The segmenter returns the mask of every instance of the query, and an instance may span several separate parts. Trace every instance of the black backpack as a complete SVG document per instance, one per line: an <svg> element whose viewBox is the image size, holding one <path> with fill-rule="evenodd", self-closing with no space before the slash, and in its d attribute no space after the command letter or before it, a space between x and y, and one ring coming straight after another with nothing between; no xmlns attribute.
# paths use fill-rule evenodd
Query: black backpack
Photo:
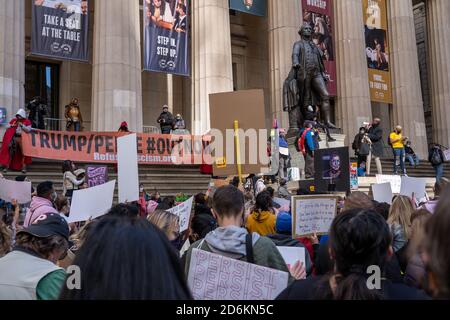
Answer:
<svg viewBox="0 0 450 320"><path fill-rule="evenodd" d="M438 148L434 148L431 156L430 161L433 166L437 166L443 163L443 161L440 150Z"/></svg>

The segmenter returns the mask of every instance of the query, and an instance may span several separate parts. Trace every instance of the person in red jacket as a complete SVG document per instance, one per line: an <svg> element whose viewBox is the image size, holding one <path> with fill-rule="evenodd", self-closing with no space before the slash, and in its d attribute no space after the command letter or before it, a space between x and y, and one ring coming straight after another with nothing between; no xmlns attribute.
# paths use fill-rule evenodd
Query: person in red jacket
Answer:
<svg viewBox="0 0 450 320"><path fill-rule="evenodd" d="M32 130L32 123L28 118L24 109L20 109L16 114L15 118L10 121L8 125L2 141L2 146L0 152L0 163L4 168L5 173L8 169L16 171L21 171L26 174L26 165L31 164L32 160L30 157L24 157L22 150L22 141L21 137L22 131L29 132Z"/></svg>

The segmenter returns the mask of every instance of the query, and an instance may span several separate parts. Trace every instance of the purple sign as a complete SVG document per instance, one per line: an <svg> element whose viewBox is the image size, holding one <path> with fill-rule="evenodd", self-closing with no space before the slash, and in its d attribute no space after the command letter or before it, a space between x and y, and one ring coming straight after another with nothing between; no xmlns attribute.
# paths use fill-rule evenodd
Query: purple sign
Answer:
<svg viewBox="0 0 450 320"><path fill-rule="evenodd" d="M108 167L106 166L88 166L86 170L87 182L89 188L97 186L104 184L108 182Z"/></svg>

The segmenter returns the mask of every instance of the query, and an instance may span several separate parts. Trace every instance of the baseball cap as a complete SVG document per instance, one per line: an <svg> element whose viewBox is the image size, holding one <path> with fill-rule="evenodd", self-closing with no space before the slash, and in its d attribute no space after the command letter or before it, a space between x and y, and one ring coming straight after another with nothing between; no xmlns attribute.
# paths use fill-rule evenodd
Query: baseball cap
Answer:
<svg viewBox="0 0 450 320"><path fill-rule="evenodd" d="M47 238L52 236L59 235L63 237L68 241L69 235L69 227L65 219L58 214L53 213L49 213L40 216L27 228L18 232L18 233L25 233L29 234L38 238Z"/></svg>

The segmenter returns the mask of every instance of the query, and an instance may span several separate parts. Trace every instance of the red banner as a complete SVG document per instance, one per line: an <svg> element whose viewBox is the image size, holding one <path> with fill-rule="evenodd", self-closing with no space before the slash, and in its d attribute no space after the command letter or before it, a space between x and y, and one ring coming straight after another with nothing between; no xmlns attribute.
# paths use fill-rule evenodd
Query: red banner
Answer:
<svg viewBox="0 0 450 320"><path fill-rule="evenodd" d="M324 62L327 74L329 75L328 89L330 96L336 96L337 92L335 51L334 46L334 31L333 8L332 0L302 0L303 15L304 23L310 24L314 31L313 38L314 43L321 49L324 54L325 58Z"/></svg>
<svg viewBox="0 0 450 320"><path fill-rule="evenodd" d="M78 162L93 163L117 163L117 138L124 135L124 133L110 132L86 132L78 133L70 132L42 131L36 130L29 133L22 133L22 141L24 154L31 157L56 160L70 160ZM138 160L140 164L157 164L162 165L185 164L196 164L211 163L211 159L208 147L212 138L208 136L172 135L137 134L137 146Z"/></svg>

